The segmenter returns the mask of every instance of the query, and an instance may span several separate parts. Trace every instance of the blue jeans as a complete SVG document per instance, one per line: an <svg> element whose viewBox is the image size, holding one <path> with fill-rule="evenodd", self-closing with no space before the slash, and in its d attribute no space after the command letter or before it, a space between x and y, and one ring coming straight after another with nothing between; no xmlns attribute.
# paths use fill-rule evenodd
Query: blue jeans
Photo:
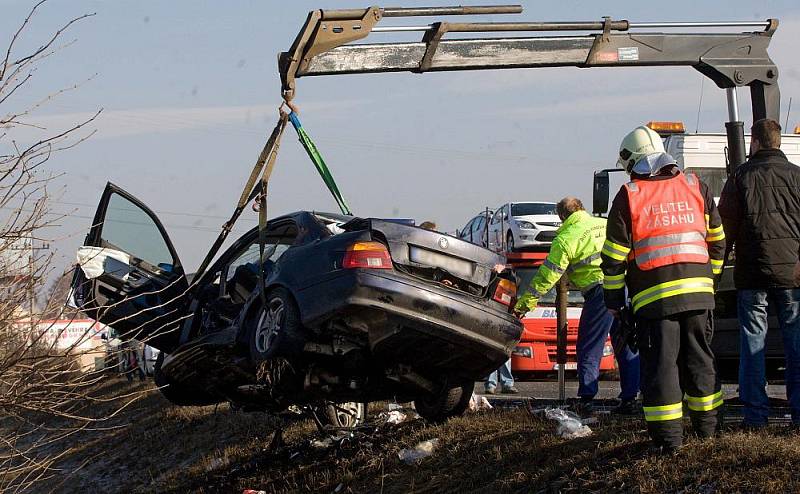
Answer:
<svg viewBox="0 0 800 494"><path fill-rule="evenodd" d="M749 425L759 426L767 424L769 412L769 401L765 388L766 384L765 365L765 339L768 327L768 304L774 304L782 333L784 350L786 359L786 373L785 377L787 396L791 410L793 424L800 424L800 289L739 289L737 295L738 318L741 327L739 381L739 395L744 407L744 422Z"/></svg>
<svg viewBox="0 0 800 494"><path fill-rule="evenodd" d="M511 359L509 359L498 369L490 374L485 381L485 388L497 387L498 379L498 374L500 380L501 388L508 388L514 386L514 380L511 371Z"/></svg>
<svg viewBox="0 0 800 494"><path fill-rule="evenodd" d="M605 304L602 286L597 286L587 291L584 295L584 304L579 322L578 335L576 347L578 378L579 385L578 396L585 399L593 399L598 391L598 383L600 363L604 347L610 332L612 333L612 341L616 342L618 338L614 337L619 329L619 323L608 311ZM640 384L639 354L631 351L625 344L622 348L614 347L614 353L619 367L621 392L619 398L623 400L635 399L638 395Z"/></svg>

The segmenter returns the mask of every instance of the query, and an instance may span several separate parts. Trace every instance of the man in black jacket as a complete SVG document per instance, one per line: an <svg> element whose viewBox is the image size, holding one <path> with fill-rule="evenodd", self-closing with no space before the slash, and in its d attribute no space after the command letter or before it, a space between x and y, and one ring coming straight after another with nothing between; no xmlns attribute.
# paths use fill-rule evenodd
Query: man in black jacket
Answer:
<svg viewBox="0 0 800 494"><path fill-rule="evenodd" d="M794 425L800 425L800 285L792 273L800 252L800 168L789 162L780 148L782 127L774 120L764 119L754 122L751 131L750 159L728 180L721 195L719 207L729 247L735 246L735 266L734 277L737 294L738 316L741 329L741 348L739 374L739 386L740 398L744 405L743 426L756 428L766 426L769 413L769 403L765 388L766 384L764 347L767 330L768 303L773 305L781 327L786 358L786 387Z"/></svg>

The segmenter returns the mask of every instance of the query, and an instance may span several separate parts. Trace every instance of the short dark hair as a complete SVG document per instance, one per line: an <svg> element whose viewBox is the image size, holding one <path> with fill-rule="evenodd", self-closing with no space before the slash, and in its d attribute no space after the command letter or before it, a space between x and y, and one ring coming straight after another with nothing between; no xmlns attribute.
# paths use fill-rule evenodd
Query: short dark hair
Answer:
<svg viewBox="0 0 800 494"><path fill-rule="evenodd" d="M758 140L762 148L767 149L776 149L780 148L781 142L781 126L774 120L766 118L754 122L751 129L751 137Z"/></svg>
<svg viewBox="0 0 800 494"><path fill-rule="evenodd" d="M556 207L556 211L559 216L564 219L568 218L571 214L577 211L584 210L584 207L580 199L571 196L567 196L562 199L557 203Z"/></svg>

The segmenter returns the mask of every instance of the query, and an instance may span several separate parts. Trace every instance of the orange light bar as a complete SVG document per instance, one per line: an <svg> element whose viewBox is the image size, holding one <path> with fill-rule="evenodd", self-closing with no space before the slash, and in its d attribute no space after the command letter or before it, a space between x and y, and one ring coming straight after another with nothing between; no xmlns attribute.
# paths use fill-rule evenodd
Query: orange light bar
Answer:
<svg viewBox="0 0 800 494"><path fill-rule="evenodd" d="M796 126L794 130L794 134L800 134L800 125Z"/></svg>
<svg viewBox="0 0 800 494"><path fill-rule="evenodd" d="M660 134L666 134L685 133L685 126L683 122L655 121L651 121L646 124L650 129Z"/></svg>

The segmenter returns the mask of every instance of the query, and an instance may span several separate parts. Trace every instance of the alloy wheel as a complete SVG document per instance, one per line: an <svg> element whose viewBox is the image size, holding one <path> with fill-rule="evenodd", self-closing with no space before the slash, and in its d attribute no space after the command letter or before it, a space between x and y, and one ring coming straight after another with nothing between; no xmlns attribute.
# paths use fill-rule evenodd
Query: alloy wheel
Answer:
<svg viewBox="0 0 800 494"><path fill-rule="evenodd" d="M265 354L275 343L282 329L284 310L285 310L284 303L281 299L277 297L269 300L266 308L261 312L254 337L256 350L260 353Z"/></svg>

